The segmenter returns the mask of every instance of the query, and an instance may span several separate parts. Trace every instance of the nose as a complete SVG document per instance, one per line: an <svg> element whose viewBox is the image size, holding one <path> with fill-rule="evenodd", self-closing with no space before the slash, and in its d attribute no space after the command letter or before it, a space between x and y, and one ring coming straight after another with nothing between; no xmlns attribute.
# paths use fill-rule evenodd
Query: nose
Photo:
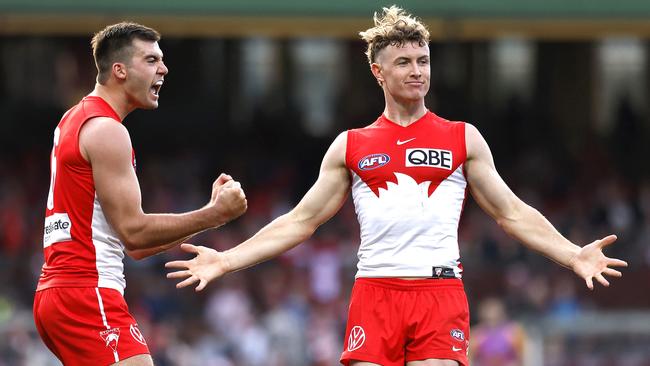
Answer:
<svg viewBox="0 0 650 366"><path fill-rule="evenodd" d="M412 63L412 75L417 79L418 79L422 76L422 72L420 67L417 62L415 62Z"/></svg>
<svg viewBox="0 0 650 366"><path fill-rule="evenodd" d="M164 62L162 61L161 60L158 72L159 74L166 75L168 73L168 69Z"/></svg>

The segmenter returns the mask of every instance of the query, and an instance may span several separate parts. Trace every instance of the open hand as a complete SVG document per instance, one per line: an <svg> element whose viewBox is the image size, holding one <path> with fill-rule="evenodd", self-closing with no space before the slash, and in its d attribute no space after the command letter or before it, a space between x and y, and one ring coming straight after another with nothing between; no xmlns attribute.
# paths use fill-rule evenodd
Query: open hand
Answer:
<svg viewBox="0 0 650 366"><path fill-rule="evenodd" d="M604 275L615 277L621 277L623 273L610 267L614 266L619 267L627 267L627 263L623 260L606 257L603 252L603 248L615 242L617 238L616 235L610 235L602 239L597 240L581 248L579 252L572 258L570 266L574 272L585 280L587 287L592 291L594 287L593 282L594 278L604 286L608 287L609 283Z"/></svg>
<svg viewBox="0 0 650 366"><path fill-rule="evenodd" d="M198 282L198 285L194 291L200 291L204 289L209 282L216 278L220 277L227 272L227 262L224 254L213 249L202 246L197 246L185 243L180 246L182 250L197 255L189 260L178 260L165 263L166 268L178 269L178 271L168 273L166 278L183 280L176 285L177 288L183 288Z"/></svg>

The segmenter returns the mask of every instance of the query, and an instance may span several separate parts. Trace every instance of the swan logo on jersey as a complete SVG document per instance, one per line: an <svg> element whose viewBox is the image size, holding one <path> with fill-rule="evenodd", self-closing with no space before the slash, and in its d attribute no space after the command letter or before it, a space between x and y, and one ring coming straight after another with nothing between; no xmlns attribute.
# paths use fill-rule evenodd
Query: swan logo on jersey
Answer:
<svg viewBox="0 0 650 366"><path fill-rule="evenodd" d="M448 150L421 148L417 148L413 149L406 149L406 167L433 167L451 170L452 166L453 158L452 152Z"/></svg>
<svg viewBox="0 0 650 366"><path fill-rule="evenodd" d="M372 170L378 168L387 164L390 160L390 156L386 154L382 153L377 153L379 154L374 154L368 155L364 157L359 161L358 166L360 170Z"/></svg>
<svg viewBox="0 0 650 366"><path fill-rule="evenodd" d="M71 240L71 228L72 224L67 213L57 213L46 217L45 221L43 243L44 241L44 247L48 247L54 243Z"/></svg>
<svg viewBox="0 0 650 366"><path fill-rule="evenodd" d="M355 350L360 348L364 343L366 338L365 333L362 327L358 326L355 326L351 329L348 341L348 345L347 349L351 352Z"/></svg>

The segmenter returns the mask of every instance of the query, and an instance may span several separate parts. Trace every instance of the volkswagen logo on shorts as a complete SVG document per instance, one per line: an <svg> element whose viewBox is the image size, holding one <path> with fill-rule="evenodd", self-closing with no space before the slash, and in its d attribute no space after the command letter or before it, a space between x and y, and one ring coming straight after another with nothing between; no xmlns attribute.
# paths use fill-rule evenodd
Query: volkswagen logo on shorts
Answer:
<svg viewBox="0 0 650 366"><path fill-rule="evenodd" d="M135 340L140 343L144 345L147 345L145 340L142 334L139 329L137 324L131 324L130 327L130 333Z"/></svg>
<svg viewBox="0 0 650 366"><path fill-rule="evenodd" d="M351 352L355 350L360 348L364 343L366 338L365 333L362 327L358 326L354 326L351 330L348 340L348 345L347 350Z"/></svg>

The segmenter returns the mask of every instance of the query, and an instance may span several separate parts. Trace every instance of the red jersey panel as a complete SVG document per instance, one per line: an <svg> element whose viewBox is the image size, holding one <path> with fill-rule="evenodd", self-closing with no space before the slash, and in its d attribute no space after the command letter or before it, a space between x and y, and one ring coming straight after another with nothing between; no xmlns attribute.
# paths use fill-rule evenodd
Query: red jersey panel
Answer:
<svg viewBox="0 0 650 366"><path fill-rule="evenodd" d="M466 161L465 124L461 122L450 122L428 111L422 118L405 127L392 122L382 115L376 122L364 128L351 130L347 132L346 164L352 173L352 194L361 230L361 242L358 254L359 260L357 277L423 277L432 276L433 267L452 267L457 277L461 276L457 235L459 221L466 195L466 181L463 171L463 165Z"/></svg>
<svg viewBox="0 0 650 366"><path fill-rule="evenodd" d="M37 290L53 287L105 287L115 289L123 293L125 285L123 270L124 247L107 221L96 195L91 165L82 156L79 149L79 132L85 122L94 117L108 117L121 124L119 116L102 98L94 96L87 96L65 113L54 132L54 144L51 155L51 180L45 216L44 239L44 251L45 259Z"/></svg>

